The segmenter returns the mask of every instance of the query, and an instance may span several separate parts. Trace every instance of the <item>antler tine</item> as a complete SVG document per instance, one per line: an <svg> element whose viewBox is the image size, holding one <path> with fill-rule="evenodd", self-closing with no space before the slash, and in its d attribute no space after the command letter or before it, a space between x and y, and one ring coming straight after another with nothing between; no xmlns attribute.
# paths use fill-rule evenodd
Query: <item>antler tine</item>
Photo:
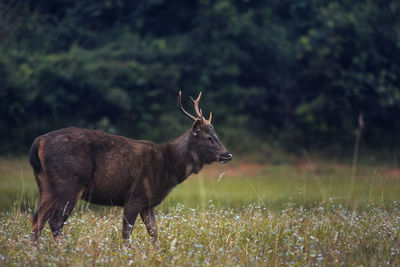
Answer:
<svg viewBox="0 0 400 267"><path fill-rule="evenodd" d="M207 124L211 124L212 116L212 112L210 112L210 115L208 120L205 120L206 125Z"/></svg>
<svg viewBox="0 0 400 267"><path fill-rule="evenodd" d="M206 124L211 124L212 116L212 112L210 112L210 115L208 120L206 120L203 116L202 110L200 107L200 112L202 119L205 125Z"/></svg>
<svg viewBox="0 0 400 267"><path fill-rule="evenodd" d="M181 91L179 91L178 100L178 105L182 113L189 118L195 121L197 120L197 119L186 111L184 109L181 102Z"/></svg>
<svg viewBox="0 0 400 267"><path fill-rule="evenodd" d="M196 100L194 100L190 95L190 98L193 103L195 111L198 117L203 121L203 118L198 106L202 93L203 92L200 92Z"/></svg>
<svg viewBox="0 0 400 267"><path fill-rule="evenodd" d="M202 113L202 109L200 107L200 118L202 123L204 123L204 118Z"/></svg>

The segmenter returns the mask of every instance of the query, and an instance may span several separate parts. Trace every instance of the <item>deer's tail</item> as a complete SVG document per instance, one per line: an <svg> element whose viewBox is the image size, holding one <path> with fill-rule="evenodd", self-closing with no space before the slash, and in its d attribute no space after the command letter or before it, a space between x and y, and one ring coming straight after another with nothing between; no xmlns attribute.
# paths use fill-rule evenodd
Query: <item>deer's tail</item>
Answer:
<svg viewBox="0 0 400 267"><path fill-rule="evenodd" d="M30 148L30 157L29 159L30 163L34 170L35 174L39 174L41 171L41 164L40 159L38 153L39 148L40 144L40 141L37 137Z"/></svg>

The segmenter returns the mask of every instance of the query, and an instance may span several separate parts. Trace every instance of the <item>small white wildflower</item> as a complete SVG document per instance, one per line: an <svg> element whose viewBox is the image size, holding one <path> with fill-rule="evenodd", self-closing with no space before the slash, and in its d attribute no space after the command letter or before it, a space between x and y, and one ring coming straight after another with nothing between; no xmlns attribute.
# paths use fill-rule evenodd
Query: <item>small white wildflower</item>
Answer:
<svg viewBox="0 0 400 267"><path fill-rule="evenodd" d="M174 251L175 249L175 245L177 241L177 240L178 239L174 238L171 243L170 247L170 251Z"/></svg>
<svg viewBox="0 0 400 267"><path fill-rule="evenodd" d="M220 181L225 174L225 172L222 172L219 176L217 180L219 183Z"/></svg>

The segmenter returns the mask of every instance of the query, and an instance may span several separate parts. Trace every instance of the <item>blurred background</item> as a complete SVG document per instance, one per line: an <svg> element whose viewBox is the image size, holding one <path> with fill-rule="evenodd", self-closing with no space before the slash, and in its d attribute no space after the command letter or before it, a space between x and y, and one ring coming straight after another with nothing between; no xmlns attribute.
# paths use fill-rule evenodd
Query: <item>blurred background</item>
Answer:
<svg viewBox="0 0 400 267"><path fill-rule="evenodd" d="M203 91L201 105L205 114L213 112L213 124L222 141L233 153L235 159L266 164L238 166L234 175L240 178L257 175L264 185L285 177L278 190L255 192L265 187L238 181L238 192L247 186L255 199L274 202L271 192L280 192L282 202L300 189L295 184L304 185L308 182L326 197L330 195L337 171L343 181L356 178L356 158L360 157L390 165L392 171L376 172L376 168L364 170L364 178L375 171L370 177L379 182L384 175L393 178L387 186L396 196L400 191L397 157L400 143L400 3L394 0L366 1L277 0L273 1L243 0L212 1L204 0L170 1L162 0L131 1L125 0L2 0L0 6L0 154L3 155L1 172L8 182L3 182L3 188L17 187L15 192L21 192L21 184L15 185L15 181L24 181L25 173L36 193L33 177L26 160L6 161L9 155L27 155L30 145L35 137L49 131L69 126L99 129L133 138L165 142L179 136L192 125L177 109L178 90L182 90L185 108L192 111L189 98ZM327 158L349 159L350 167L336 166L321 167L308 157L312 152ZM307 163L285 168L266 165L291 163L288 155L302 155ZM371 198L373 189L379 197L384 188L366 183L366 198ZM354 189L354 184L343 183L336 193ZM223 170L205 172L208 176L221 179ZM197 190L203 188L202 180L192 182ZM254 175L241 170L262 170ZM326 186L318 186L322 178ZM213 191L205 190L200 196Z"/></svg>
<svg viewBox="0 0 400 267"><path fill-rule="evenodd" d="M213 123L221 138L231 150L242 153L259 151L268 155L268 150L279 149L291 152L315 150L327 153L352 154L359 114L363 114L365 123L361 144L364 150L385 152L390 158L399 149L400 139L400 3L396 1L344 1L296 0L262 1L246 0L212 1L203 0L179 1L154 0L148 1L108 0L103 1L85 0L7 0L0 2L0 154L26 153L35 137L48 131L69 126L75 126L100 129L126 136L163 142L181 135L191 124L177 109L178 90L182 90L185 108L192 111L188 97L203 91L202 107L206 114L213 112Z"/></svg>

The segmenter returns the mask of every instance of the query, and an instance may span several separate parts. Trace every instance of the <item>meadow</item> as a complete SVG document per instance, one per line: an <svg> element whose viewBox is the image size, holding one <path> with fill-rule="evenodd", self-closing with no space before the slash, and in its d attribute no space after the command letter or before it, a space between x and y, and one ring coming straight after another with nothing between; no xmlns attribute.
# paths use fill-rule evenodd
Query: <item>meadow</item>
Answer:
<svg viewBox="0 0 400 267"><path fill-rule="evenodd" d="M38 199L37 188L27 158L0 158L0 265L60 265L64 266L111 265L162 265L171 266L204 265L219 266L232 265L249 266L284 265L299 266L400 265L400 204L398 200L400 193L400 173L395 164L362 164L356 167L338 162L306 160L286 163L264 164L246 163L238 160L226 165L213 164L175 188L157 209L157 217L161 248L160 252L153 247L142 222L138 218L130 242L123 242L121 235L122 209L117 207L102 207L80 202L64 226L65 237L62 245L54 243L48 225L44 227L38 247L30 242L30 220Z"/></svg>

